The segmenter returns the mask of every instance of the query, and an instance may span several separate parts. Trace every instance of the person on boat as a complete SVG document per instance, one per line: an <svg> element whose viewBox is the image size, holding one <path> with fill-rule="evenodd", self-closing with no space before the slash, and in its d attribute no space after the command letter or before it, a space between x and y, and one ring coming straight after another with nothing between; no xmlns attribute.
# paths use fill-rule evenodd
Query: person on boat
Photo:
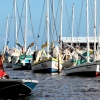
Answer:
<svg viewBox="0 0 100 100"><path fill-rule="evenodd" d="M0 53L0 70L4 70L3 65L4 59L4 55L3 57Z"/></svg>
<svg viewBox="0 0 100 100"><path fill-rule="evenodd" d="M25 52L25 51L24 47L21 47L21 54L24 54Z"/></svg>
<svg viewBox="0 0 100 100"><path fill-rule="evenodd" d="M7 78L8 80L9 76L8 75L4 70L3 64L4 60L4 57L1 53L0 56L0 79Z"/></svg>

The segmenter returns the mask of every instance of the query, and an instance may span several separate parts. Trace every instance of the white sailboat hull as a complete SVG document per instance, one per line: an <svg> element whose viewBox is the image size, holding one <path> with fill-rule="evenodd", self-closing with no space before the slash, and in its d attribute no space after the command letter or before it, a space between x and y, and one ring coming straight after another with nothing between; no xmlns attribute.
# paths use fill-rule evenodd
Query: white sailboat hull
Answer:
<svg viewBox="0 0 100 100"><path fill-rule="evenodd" d="M61 72L62 68L62 64L60 63L58 67L58 61L52 58L48 58L50 59L43 60L33 64L32 69L33 72L48 73L54 73Z"/></svg>
<svg viewBox="0 0 100 100"><path fill-rule="evenodd" d="M78 66L73 66L69 68L64 68L65 74L68 75L73 75L86 76L99 76L100 74L100 63L94 62L90 63L86 63L77 65Z"/></svg>
<svg viewBox="0 0 100 100"><path fill-rule="evenodd" d="M15 63L17 64L12 63L12 66L13 70L18 70L20 69L25 70L23 69L30 70L31 68L31 63Z"/></svg>
<svg viewBox="0 0 100 100"><path fill-rule="evenodd" d="M12 67L14 70L21 69L31 69L32 58L26 58L22 60L21 59L19 63L17 60L18 57L15 57L15 60L12 61Z"/></svg>

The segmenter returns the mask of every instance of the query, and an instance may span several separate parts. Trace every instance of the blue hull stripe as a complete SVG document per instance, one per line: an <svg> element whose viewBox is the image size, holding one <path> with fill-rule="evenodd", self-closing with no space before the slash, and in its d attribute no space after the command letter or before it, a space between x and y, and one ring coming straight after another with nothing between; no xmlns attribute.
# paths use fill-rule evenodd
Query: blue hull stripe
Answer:
<svg viewBox="0 0 100 100"><path fill-rule="evenodd" d="M37 84L38 83L27 82L23 83L29 88L32 90Z"/></svg>

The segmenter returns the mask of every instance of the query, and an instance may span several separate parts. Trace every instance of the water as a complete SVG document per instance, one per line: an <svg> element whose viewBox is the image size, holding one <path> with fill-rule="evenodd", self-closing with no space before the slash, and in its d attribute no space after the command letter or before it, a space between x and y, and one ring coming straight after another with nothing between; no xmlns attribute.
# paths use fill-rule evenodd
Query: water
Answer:
<svg viewBox="0 0 100 100"><path fill-rule="evenodd" d="M58 75L59 74L44 74L34 73L30 70L14 70L10 68L5 68L6 72L10 75L10 78L23 78L27 79L29 78L34 79L39 81L39 85L38 83L35 88L33 90L31 96L23 97L24 98L19 98L16 100L100 100L100 77L91 77L93 78L88 77L88 78L86 77L66 76L63 71L62 73Z"/></svg>

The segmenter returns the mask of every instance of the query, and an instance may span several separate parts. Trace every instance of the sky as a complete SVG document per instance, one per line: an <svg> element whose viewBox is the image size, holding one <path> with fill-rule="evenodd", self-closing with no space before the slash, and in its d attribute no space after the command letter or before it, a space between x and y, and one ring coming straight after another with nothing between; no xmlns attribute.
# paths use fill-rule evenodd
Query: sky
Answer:
<svg viewBox="0 0 100 100"><path fill-rule="evenodd" d="M41 45L45 43L46 41L46 0L27 0L29 1L28 10L28 14L27 37L27 47L30 43L34 42L38 47L39 48L41 48ZM73 33L75 37L86 37L86 0L63 0L63 13L62 32L62 37L70 37L72 32L72 7L74 3L74 31ZM8 25L9 25L8 39L9 43L8 46L11 48L15 47L15 31L14 10L14 6L13 4L14 0L0 0L0 45L1 43L0 48L2 50L5 43L6 31L6 26L7 16L9 15ZM49 29L50 37L50 41L57 41L59 37L60 29L60 0L53 0L54 2L54 6L52 6L52 0L49 0L49 9L50 7L49 14L49 25L50 23ZM17 2L17 7L18 9L16 15L17 13L17 27L19 31L18 32L18 42L23 45L24 45L23 39L24 37L25 18L25 0L16 0ZM94 32L93 34L94 16L94 0L89 0L89 32L90 36L93 36ZM100 4L100 0L97 0L97 34L99 29L98 28L100 20L99 15L100 10L99 6ZM24 7L23 5L24 3ZM22 9L23 7L23 11ZM21 25L20 23L21 21ZM54 22L54 26L53 24Z"/></svg>

